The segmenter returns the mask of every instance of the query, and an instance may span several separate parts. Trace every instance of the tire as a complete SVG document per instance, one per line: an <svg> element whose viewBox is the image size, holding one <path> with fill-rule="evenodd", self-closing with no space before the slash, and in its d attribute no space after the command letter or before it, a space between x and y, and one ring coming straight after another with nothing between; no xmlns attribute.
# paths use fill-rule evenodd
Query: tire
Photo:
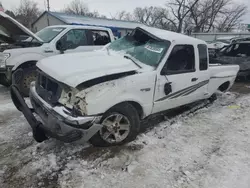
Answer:
<svg viewBox="0 0 250 188"><path fill-rule="evenodd" d="M209 99L210 102L212 103L217 100L217 96L215 92Z"/></svg>
<svg viewBox="0 0 250 188"><path fill-rule="evenodd" d="M129 142L134 140L138 134L139 133L140 125L140 121L139 116L137 111L131 104L127 103L123 103L113 107L104 114L101 120L101 124L103 124L103 128L98 132L90 139L90 143L95 146L98 147L106 147L118 145L122 145ZM118 124L120 125L114 125L117 119L121 119ZM118 127L110 128L111 124L110 124L112 121L113 125ZM115 141L117 137L115 135L118 135L122 135L118 137L120 141ZM129 126L128 127L127 120L129 124ZM110 134L111 135L107 137L108 134ZM104 139L106 136L107 138L108 139ZM125 125L127 127L124 129ZM121 118L122 115L122 120ZM110 129L112 130L107 130Z"/></svg>
<svg viewBox="0 0 250 188"><path fill-rule="evenodd" d="M22 75L20 79L21 80L16 81L15 79L15 83L19 89L23 97L28 97L29 95L30 86L31 82L35 81L36 79L37 74L36 69L36 67L35 66L31 66L33 67L26 68L22 70L23 69L17 69L16 72L21 71L22 71Z"/></svg>

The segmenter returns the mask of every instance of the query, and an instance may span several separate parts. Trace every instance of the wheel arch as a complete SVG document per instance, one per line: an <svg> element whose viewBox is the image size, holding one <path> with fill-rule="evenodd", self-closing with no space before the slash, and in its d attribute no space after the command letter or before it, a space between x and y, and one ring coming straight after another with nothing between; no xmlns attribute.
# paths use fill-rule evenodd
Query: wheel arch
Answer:
<svg viewBox="0 0 250 188"><path fill-rule="evenodd" d="M227 81L225 82L218 87L218 90L222 92L226 92L229 88L231 84L230 81Z"/></svg>
<svg viewBox="0 0 250 188"><path fill-rule="evenodd" d="M24 62L17 66L14 71L19 69L20 68L24 69L27 68L31 67L32 66L37 65L35 64L39 61L35 60L31 60Z"/></svg>
<svg viewBox="0 0 250 188"><path fill-rule="evenodd" d="M116 104L109 108L106 112L109 111L114 107L119 105L126 104L126 103L132 105L136 110L137 111L140 118L141 119L143 119L144 115L144 111L142 106L138 102L129 100L127 101L121 102Z"/></svg>

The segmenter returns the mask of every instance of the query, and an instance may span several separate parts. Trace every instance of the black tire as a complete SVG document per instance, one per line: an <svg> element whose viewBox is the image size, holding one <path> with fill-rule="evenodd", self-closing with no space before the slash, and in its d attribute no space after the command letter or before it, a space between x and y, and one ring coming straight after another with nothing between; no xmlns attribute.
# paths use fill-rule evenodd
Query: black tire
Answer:
<svg viewBox="0 0 250 188"><path fill-rule="evenodd" d="M217 100L217 96L215 92L209 99L210 102L212 103Z"/></svg>
<svg viewBox="0 0 250 188"><path fill-rule="evenodd" d="M20 91L23 97L27 97L29 96L30 84L31 82L36 80L37 73L36 68L35 66L30 66L32 67L21 69L17 69L16 72L21 70L22 71L22 75L20 79L21 80L16 81L15 79L14 83L16 84Z"/></svg>
<svg viewBox="0 0 250 188"><path fill-rule="evenodd" d="M127 103L122 103L113 107L104 114L101 120L101 123L108 117L118 113L123 115L124 116L129 120L130 124L130 128L129 132L127 136L123 141L114 143L110 143L106 141L102 138L100 132L102 131L97 132L90 140L90 143L95 146L98 147L106 147L118 145L122 145L129 142L133 141L137 136L139 132L140 128L140 119L137 111L131 104Z"/></svg>

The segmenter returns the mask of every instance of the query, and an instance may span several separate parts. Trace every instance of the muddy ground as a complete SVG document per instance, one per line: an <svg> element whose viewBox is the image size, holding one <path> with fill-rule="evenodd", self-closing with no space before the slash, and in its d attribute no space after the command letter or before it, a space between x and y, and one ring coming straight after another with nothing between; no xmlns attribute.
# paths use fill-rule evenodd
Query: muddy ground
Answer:
<svg viewBox="0 0 250 188"><path fill-rule="evenodd" d="M141 133L135 141L124 146L108 148L94 148L87 143L78 142L71 144L65 144L52 139L40 144L33 141L31 130L22 114L16 110L12 103L7 89L0 86L0 188L10 188L47 187L51 188L116 187L132 187L160 187L164 188L173 187L183 187L232 188L230 187L250 188L250 123L250 83L236 83L230 92L222 95L213 104L201 103L188 108L184 108L143 121Z"/></svg>

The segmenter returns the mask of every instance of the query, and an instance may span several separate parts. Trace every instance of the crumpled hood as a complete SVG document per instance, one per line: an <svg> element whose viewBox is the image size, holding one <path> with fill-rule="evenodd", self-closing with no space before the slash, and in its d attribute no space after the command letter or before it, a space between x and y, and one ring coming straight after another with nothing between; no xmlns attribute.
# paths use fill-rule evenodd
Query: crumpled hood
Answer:
<svg viewBox="0 0 250 188"><path fill-rule="evenodd" d="M109 54L105 51L98 50L100 51L87 52L75 53L59 55L47 58L40 61L37 65L38 68L50 76L58 81L66 84L72 87L75 87L80 84L86 81L106 75L110 75L114 74L121 73L138 70L140 68L131 61L125 58L121 55L113 53Z"/></svg>
<svg viewBox="0 0 250 188"><path fill-rule="evenodd" d="M233 64L238 65L240 66L240 70L242 71L250 69L250 57L238 57L224 56L220 56L211 61L215 62L213 63L228 64Z"/></svg>

